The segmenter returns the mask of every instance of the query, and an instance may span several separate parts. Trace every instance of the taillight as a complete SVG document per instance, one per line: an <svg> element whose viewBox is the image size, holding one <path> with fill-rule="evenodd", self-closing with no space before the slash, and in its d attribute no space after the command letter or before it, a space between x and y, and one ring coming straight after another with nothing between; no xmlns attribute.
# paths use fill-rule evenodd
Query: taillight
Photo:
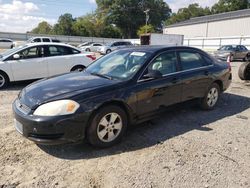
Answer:
<svg viewBox="0 0 250 188"><path fill-rule="evenodd" d="M85 56L89 58L93 61L96 60L96 57L93 55L87 55Z"/></svg>
<svg viewBox="0 0 250 188"><path fill-rule="evenodd" d="M228 67L231 72L232 67L231 69L231 55L229 55L227 59Z"/></svg>

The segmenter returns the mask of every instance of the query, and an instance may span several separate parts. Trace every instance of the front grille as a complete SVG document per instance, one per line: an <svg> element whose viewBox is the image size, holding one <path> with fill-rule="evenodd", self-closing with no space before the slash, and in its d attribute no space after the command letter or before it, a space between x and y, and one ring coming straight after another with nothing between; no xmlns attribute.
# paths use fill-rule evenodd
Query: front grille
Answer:
<svg viewBox="0 0 250 188"><path fill-rule="evenodd" d="M23 104L21 104L19 100L16 100L16 105L17 109L23 113L24 114L28 114L31 110L29 107Z"/></svg>

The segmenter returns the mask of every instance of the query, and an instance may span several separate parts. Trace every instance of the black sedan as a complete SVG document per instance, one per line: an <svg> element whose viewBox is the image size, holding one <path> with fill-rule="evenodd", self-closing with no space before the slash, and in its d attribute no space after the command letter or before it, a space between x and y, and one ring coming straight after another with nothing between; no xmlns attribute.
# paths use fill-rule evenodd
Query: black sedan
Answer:
<svg viewBox="0 0 250 188"><path fill-rule="evenodd" d="M35 82L22 90L13 104L13 108L15 116L15 126L18 132L29 139L37 143L44 144L57 144L67 142L75 142L86 138L90 144L100 147L108 147L120 141L129 124L135 124L152 118L157 113L166 107L174 104L194 99L199 99L201 107L209 110L215 108L221 92L225 91L229 87L232 78L231 73L231 68L229 64L217 61L206 53L198 49L187 47L172 47L152 46L150 47L141 47L118 50L101 58L93 63L83 72L75 72L54 77Z"/></svg>

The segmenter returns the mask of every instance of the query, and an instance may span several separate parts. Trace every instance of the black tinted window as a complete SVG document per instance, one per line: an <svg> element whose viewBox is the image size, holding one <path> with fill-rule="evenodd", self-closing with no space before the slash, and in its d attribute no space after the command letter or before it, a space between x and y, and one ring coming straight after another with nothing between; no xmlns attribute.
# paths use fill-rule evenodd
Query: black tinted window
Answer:
<svg viewBox="0 0 250 188"><path fill-rule="evenodd" d="M175 52L165 52L157 57L149 67L149 70L156 70L160 71L162 75L164 75L176 72L177 71L176 66L177 59L176 54Z"/></svg>
<svg viewBox="0 0 250 188"><path fill-rule="evenodd" d="M81 52L75 49L71 48L72 55L73 54L77 54L81 53Z"/></svg>
<svg viewBox="0 0 250 188"><path fill-rule="evenodd" d="M49 46L49 50L50 56L55 56L68 55L73 53L69 48L61 46Z"/></svg>
<svg viewBox="0 0 250 188"><path fill-rule="evenodd" d="M248 50L245 46L241 45L241 50L246 51Z"/></svg>
<svg viewBox="0 0 250 188"><path fill-rule="evenodd" d="M9 42L7 43L12 42L12 41L6 39L2 39L1 41L0 39L0 42Z"/></svg>
<svg viewBox="0 0 250 188"><path fill-rule="evenodd" d="M53 39L52 38L52 42L58 42L59 44L60 40L54 39Z"/></svg>
<svg viewBox="0 0 250 188"><path fill-rule="evenodd" d="M188 70L201 67L205 65L205 64L200 54L195 52L188 52L182 51L184 52L179 52L181 66L182 68L182 70Z"/></svg>
<svg viewBox="0 0 250 188"><path fill-rule="evenodd" d="M50 39L48 38L43 38L43 42L50 42Z"/></svg>
<svg viewBox="0 0 250 188"><path fill-rule="evenodd" d="M41 39L40 38L36 38L32 41L35 42L41 42Z"/></svg>

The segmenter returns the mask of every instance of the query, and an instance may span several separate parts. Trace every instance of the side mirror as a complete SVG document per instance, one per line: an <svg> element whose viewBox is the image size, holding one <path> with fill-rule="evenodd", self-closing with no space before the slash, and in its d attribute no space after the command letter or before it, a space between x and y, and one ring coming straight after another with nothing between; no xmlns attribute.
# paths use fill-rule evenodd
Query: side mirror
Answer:
<svg viewBox="0 0 250 188"><path fill-rule="evenodd" d="M13 57L15 59L20 59L20 55L18 54L14 54Z"/></svg>
<svg viewBox="0 0 250 188"><path fill-rule="evenodd" d="M149 70L149 73L143 76L144 79L151 79L149 78L154 79L162 78L162 76L163 76L161 72L157 70Z"/></svg>

